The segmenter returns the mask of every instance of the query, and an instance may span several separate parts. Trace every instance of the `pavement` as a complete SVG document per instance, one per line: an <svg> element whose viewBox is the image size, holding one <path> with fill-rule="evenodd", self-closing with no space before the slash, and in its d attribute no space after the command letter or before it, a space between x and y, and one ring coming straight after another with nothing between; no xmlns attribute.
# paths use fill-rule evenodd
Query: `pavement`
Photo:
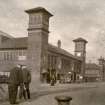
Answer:
<svg viewBox="0 0 105 105"><path fill-rule="evenodd" d="M85 90L83 89L87 90L85 89L97 88L101 86L101 87L104 86L105 86L105 83L101 82L103 83L81 83L77 84L79 83L69 84L56 84L55 86L51 86L47 84L42 84L40 88L38 89L39 90L33 93L31 93L31 99L26 101L24 99L22 100L21 101L19 105L41 105L43 104L41 103L46 103L42 105L48 105L47 104L46 102L48 101L43 100L40 101L40 97L41 99L45 99L43 98L49 95L52 95L49 97L47 97L47 100L48 100L52 99L50 98L51 96L57 94L55 95L66 92L72 92L74 91ZM0 104L1 105L9 105L9 102L7 101L4 102L3 100ZM53 96L53 101L51 102L55 102L55 101ZM57 105L57 103L55 104Z"/></svg>

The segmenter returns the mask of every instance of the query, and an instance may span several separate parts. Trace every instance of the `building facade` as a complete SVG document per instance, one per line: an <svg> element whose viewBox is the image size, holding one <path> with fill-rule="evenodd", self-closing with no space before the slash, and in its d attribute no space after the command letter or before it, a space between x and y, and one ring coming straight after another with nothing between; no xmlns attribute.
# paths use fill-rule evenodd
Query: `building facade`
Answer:
<svg viewBox="0 0 105 105"><path fill-rule="evenodd" d="M101 81L101 69L99 65L94 63L86 63L85 74L85 82L94 82Z"/></svg>
<svg viewBox="0 0 105 105"><path fill-rule="evenodd" d="M68 78L73 82L74 82L80 79L80 76L84 76L85 69L86 49L86 45L87 41L82 38L78 38L72 41L76 42L75 43L75 55L73 55L65 50L61 48L61 42L62 41L58 40L57 46L52 45L48 43L49 29L49 18L53 16L52 14L48 12L45 8L39 7L37 8L31 9L24 11L29 15L28 32L28 37L15 38L6 34L2 32L0 34L0 71L8 71L13 68L16 64L21 63L25 63L31 71L32 73L32 79L34 82L35 83L43 82L44 83L50 83L51 80L54 75L55 81L56 82L57 80L62 81L66 81L64 80Z"/></svg>
<svg viewBox="0 0 105 105"><path fill-rule="evenodd" d="M97 60L99 60L100 72L101 77L101 81L105 81L105 60L102 56Z"/></svg>

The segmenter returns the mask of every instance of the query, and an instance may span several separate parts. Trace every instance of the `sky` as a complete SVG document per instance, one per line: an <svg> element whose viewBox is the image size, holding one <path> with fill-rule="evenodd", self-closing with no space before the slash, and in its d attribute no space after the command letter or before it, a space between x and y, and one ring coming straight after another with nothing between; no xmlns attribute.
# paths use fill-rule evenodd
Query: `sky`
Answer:
<svg viewBox="0 0 105 105"><path fill-rule="evenodd" d="M81 37L85 38L88 42L87 47L86 45L87 58L87 62L97 62L97 59L101 56L105 57L105 32L105 0L0 0L0 30L9 34L15 37L21 37L26 36L28 35L27 31L28 25L28 15L23 11L31 8L40 7L38 6L46 8L48 11L54 15L50 20L50 26L49 31L50 29L49 39L49 43L56 45L58 40L61 40L62 44L62 48L72 53L74 52L74 43L71 41L76 38Z"/></svg>

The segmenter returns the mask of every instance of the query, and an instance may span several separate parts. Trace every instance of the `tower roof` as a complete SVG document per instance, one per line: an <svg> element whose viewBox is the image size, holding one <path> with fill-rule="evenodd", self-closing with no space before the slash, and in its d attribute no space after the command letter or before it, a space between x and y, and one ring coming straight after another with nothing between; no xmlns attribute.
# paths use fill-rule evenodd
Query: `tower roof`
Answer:
<svg viewBox="0 0 105 105"><path fill-rule="evenodd" d="M14 37L0 30L0 35L3 36L7 37L8 38L12 38Z"/></svg>
<svg viewBox="0 0 105 105"><path fill-rule="evenodd" d="M88 41L80 37L72 41L75 42L83 42L88 43Z"/></svg>
<svg viewBox="0 0 105 105"><path fill-rule="evenodd" d="M44 8L42 7L38 7L36 8L29 9L24 11L27 13L36 13L34 12L38 13L36 12L42 12L47 13L50 17L53 16L53 15Z"/></svg>

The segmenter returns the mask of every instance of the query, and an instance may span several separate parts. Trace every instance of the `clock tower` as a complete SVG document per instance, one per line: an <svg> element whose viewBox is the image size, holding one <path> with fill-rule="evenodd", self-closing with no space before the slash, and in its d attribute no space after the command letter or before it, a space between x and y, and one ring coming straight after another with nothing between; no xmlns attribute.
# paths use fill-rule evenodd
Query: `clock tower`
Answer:
<svg viewBox="0 0 105 105"><path fill-rule="evenodd" d="M81 75L84 76L85 72L85 67L86 53L86 43L88 43L85 39L81 38L78 38L72 41L75 43L75 56L79 57L82 61L81 70Z"/></svg>

